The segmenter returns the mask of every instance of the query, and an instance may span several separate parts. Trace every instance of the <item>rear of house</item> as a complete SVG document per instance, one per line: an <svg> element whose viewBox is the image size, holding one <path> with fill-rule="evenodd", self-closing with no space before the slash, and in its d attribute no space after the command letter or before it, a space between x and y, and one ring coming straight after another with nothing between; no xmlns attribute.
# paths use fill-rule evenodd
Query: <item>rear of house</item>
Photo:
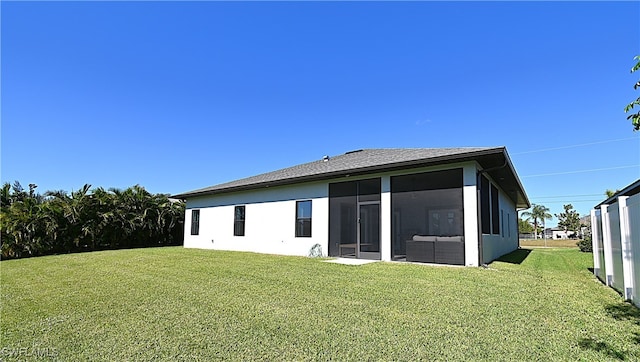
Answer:
<svg viewBox="0 0 640 362"><path fill-rule="evenodd" d="M245 251L289 255L306 255L319 251L326 256L419 262L474 266L491 261L518 248L517 210L531 206L505 148L368 149L355 151L284 169L173 196L186 200L185 247Z"/></svg>

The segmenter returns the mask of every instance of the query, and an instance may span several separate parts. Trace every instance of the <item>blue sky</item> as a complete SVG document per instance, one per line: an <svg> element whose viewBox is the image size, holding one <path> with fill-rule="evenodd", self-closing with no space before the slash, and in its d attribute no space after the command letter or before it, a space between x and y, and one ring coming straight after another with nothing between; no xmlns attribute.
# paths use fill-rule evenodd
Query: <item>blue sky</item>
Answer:
<svg viewBox="0 0 640 362"><path fill-rule="evenodd" d="M633 132L622 108L640 94L631 87L640 77L629 72L635 55L640 54L640 2L239 2L1 2L1 153L1 181L36 183L41 191L79 189L85 182L96 186L124 188L138 183L152 192L177 193L299 164L361 148L402 147L506 146L531 200L559 213L564 203L572 203L582 215L604 198L604 190L621 188L640 178L640 132Z"/></svg>

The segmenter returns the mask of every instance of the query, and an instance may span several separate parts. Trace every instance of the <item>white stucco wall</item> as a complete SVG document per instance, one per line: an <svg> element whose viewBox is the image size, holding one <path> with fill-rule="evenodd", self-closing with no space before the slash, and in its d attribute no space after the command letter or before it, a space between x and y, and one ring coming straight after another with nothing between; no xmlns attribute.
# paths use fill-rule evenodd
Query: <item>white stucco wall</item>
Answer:
<svg viewBox="0 0 640 362"><path fill-rule="evenodd" d="M500 234L483 234L483 248L482 253L483 259L483 263L489 263L503 255L511 252L515 250L519 247L518 235L517 214L515 204L504 192L497 184L493 183L499 189L499 198L498 196L500 223Z"/></svg>
<svg viewBox="0 0 640 362"><path fill-rule="evenodd" d="M477 166L474 162L463 167L463 193L464 225L465 257L465 266L478 266L479 256L478 223L479 223L478 212L478 205L479 201L477 195Z"/></svg>
<svg viewBox="0 0 640 362"><path fill-rule="evenodd" d="M386 261L391 261L392 256L391 237L392 233L391 216L391 184L389 175L385 175L381 177L381 204L380 208L381 214L381 237L380 239L381 243L380 247L381 255L381 260Z"/></svg>
<svg viewBox="0 0 640 362"><path fill-rule="evenodd" d="M258 190L224 194L216 196L205 196L187 200L185 223L185 234L184 247L197 248L256 252L277 254L306 256L315 244L320 244L324 255L327 255L328 227L328 183L306 183L303 184L269 188ZM312 226L311 237L295 237L296 201L312 200ZM245 205L245 236L233 236L234 216L234 207ZM194 209L200 210L200 222L199 235L191 235L191 216Z"/></svg>

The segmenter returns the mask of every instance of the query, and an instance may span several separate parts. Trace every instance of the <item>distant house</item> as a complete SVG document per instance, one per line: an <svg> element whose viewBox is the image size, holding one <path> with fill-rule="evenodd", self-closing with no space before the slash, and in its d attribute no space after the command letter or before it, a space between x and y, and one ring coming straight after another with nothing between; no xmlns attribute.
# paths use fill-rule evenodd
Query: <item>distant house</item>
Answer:
<svg viewBox="0 0 640 362"><path fill-rule="evenodd" d="M573 232L569 232L563 229L564 228L555 227L553 228L546 228L544 231L544 238L549 239L568 239Z"/></svg>
<svg viewBox="0 0 640 362"><path fill-rule="evenodd" d="M186 201L185 247L245 251L291 255L308 255L313 251L328 256L393 261L405 261L475 266L486 263L518 248L517 210L530 207L529 201L504 147L486 148L369 149L353 151L288 168L172 196Z"/></svg>

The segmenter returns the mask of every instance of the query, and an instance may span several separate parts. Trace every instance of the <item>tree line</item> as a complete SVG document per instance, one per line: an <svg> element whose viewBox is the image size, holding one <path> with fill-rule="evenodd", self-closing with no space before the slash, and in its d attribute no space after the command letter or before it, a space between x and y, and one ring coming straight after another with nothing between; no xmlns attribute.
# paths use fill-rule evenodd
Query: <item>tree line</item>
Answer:
<svg viewBox="0 0 640 362"><path fill-rule="evenodd" d="M6 259L75 252L127 248L170 245L180 245L183 241L184 214L185 206L183 202L171 199L165 194L151 194L138 184L123 190L115 188L106 189L99 187L91 190L91 185L85 184L81 189L68 193L64 191L50 191L40 194L36 191L38 185L32 184L25 190L17 180L13 185L6 183L2 186L0 198L0 218L1 258Z"/></svg>
<svg viewBox="0 0 640 362"><path fill-rule="evenodd" d="M538 231L540 224L544 227L545 221L552 218L549 208L543 205L533 204L530 211L525 211L520 215L526 218L524 219L518 218L519 233L534 233L537 240ZM574 209L572 204L565 204L563 207L564 211L555 215L558 219L558 227L562 228L566 231L573 232L573 235L577 236L585 225L582 224L580 218L579 213Z"/></svg>

